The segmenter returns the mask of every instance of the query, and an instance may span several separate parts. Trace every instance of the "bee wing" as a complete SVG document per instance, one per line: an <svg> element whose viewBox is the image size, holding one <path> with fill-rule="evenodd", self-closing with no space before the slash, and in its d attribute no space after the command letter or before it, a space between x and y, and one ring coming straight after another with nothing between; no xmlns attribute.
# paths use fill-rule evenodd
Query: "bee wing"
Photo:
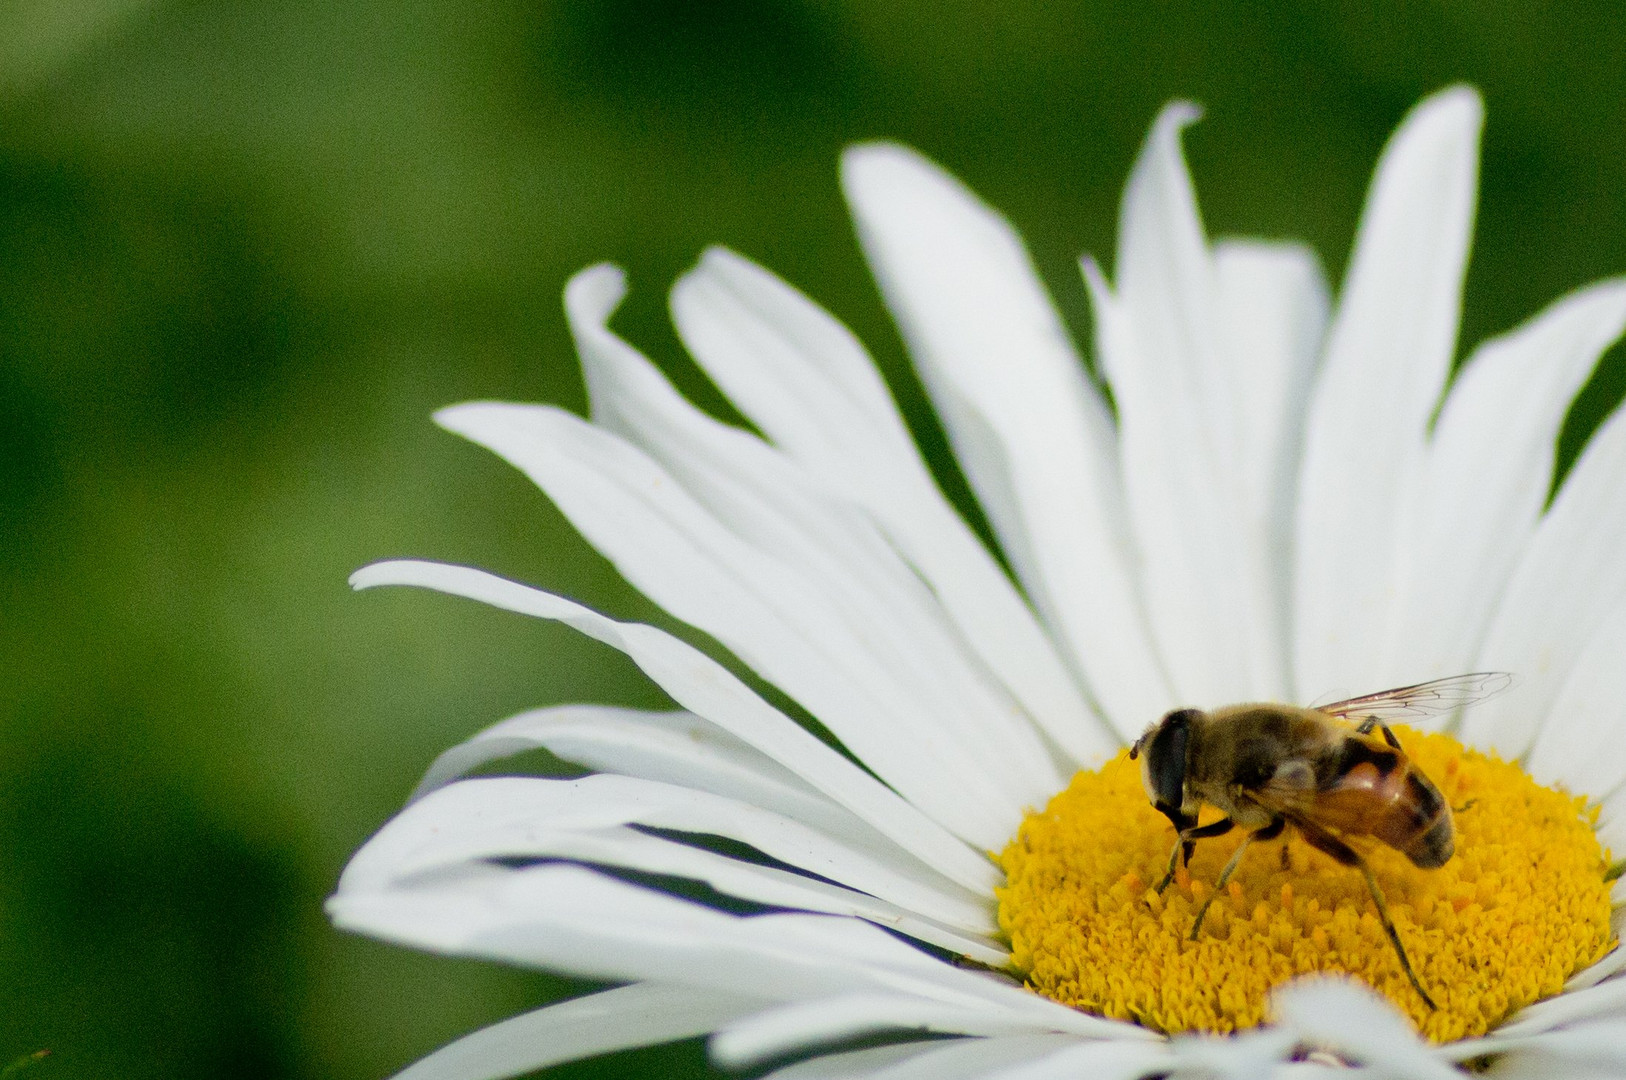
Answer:
<svg viewBox="0 0 1626 1080"><path fill-rule="evenodd" d="M1341 776L1330 786L1322 787L1317 783L1314 770L1302 762L1289 762L1278 768L1276 774L1262 785L1248 789L1248 796L1265 808L1293 820L1301 820L1348 835L1368 835L1373 823L1387 808L1392 796L1382 789L1389 783L1388 775L1367 769ZM1348 738L1367 742L1379 752L1389 752L1385 743L1369 737L1351 734Z"/></svg>
<svg viewBox="0 0 1626 1080"><path fill-rule="evenodd" d="M1449 677L1312 707L1320 712L1357 721L1373 717L1381 721L1410 719L1451 713L1504 691L1513 684L1513 676L1505 672L1478 672Z"/></svg>

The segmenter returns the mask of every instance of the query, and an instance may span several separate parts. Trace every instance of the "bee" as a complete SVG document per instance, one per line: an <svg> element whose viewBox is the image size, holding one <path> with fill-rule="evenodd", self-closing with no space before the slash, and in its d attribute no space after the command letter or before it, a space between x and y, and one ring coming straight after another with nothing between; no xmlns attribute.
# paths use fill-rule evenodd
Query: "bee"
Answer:
<svg viewBox="0 0 1626 1080"><path fill-rule="evenodd" d="M1437 1007L1414 972L1370 868L1348 838L1370 837L1399 851L1422 870L1442 867L1455 854L1454 812L1436 786L1405 754L1386 721L1450 713L1503 691L1513 682L1508 673L1488 672L1460 675L1314 707L1266 703L1232 705L1210 711L1184 708L1171 711L1146 731L1130 750L1130 758L1140 760L1143 784L1153 806L1171 820L1178 834L1157 893L1165 891L1180 864L1188 863L1197 841L1242 828L1250 831L1222 871L1215 888L1198 909L1189 938L1195 941L1210 903L1223 890L1252 841L1274 839L1291 826L1310 845L1361 872L1405 975L1431 1010ZM1198 825L1198 811L1205 802L1225 815L1208 825Z"/></svg>

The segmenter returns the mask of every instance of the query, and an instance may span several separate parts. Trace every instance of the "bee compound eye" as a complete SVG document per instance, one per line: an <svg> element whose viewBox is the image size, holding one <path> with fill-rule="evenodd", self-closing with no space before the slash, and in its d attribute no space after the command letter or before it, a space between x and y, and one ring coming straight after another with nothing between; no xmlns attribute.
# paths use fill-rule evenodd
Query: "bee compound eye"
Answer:
<svg viewBox="0 0 1626 1080"><path fill-rule="evenodd" d="M1144 751L1146 778L1155 803L1161 809L1176 809L1184 803L1184 787L1191 726L1196 710L1184 709L1168 713L1151 734Z"/></svg>

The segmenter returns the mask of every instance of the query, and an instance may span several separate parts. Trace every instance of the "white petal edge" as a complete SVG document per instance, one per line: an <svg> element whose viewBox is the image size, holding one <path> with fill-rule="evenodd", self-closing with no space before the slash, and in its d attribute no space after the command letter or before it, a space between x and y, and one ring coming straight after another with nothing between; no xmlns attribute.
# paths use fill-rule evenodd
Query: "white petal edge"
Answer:
<svg viewBox="0 0 1626 1080"><path fill-rule="evenodd" d="M1528 758L1528 771L1544 784L1562 783L1574 793L1607 794L1626 781L1626 754L1619 751L1626 739L1626 597L1622 598L1580 651L1554 699L1547 721L1540 727Z"/></svg>
<svg viewBox="0 0 1626 1080"><path fill-rule="evenodd" d="M1110 295L1093 262L1083 264L1098 326L1098 356L1117 403L1120 469L1140 560L1146 611L1175 695L1183 702L1278 700L1285 696L1285 662L1263 563L1249 554L1257 544L1243 516L1237 427L1241 412L1229 372L1218 311L1216 275L1180 146L1180 131L1199 115L1195 107L1178 101L1161 111L1130 176L1120 217L1115 293Z"/></svg>
<svg viewBox="0 0 1626 1080"><path fill-rule="evenodd" d="M1413 529L1398 591L1405 601L1394 609L1378 684L1408 684L1469 671L1489 619L1542 514L1552 483L1558 434L1573 399L1603 353L1626 329L1626 281L1599 283L1560 299L1510 333L1481 344L1457 377L1435 423L1423 482L1417 489L1417 503L1404 517Z"/></svg>
<svg viewBox="0 0 1626 1080"><path fill-rule="evenodd" d="M968 478L1030 598L1119 735L1132 738L1173 702L1134 587L1133 559L1117 471L1112 424L1019 240L1008 223L942 170L901 145L876 143L853 147L843 155L842 182L867 257Z"/></svg>
<svg viewBox="0 0 1626 1080"><path fill-rule="evenodd" d="M1477 194L1478 142L1484 112L1477 93L1460 85L1430 96L1409 113L1383 152L1369 193L1318 379L1310 401L1295 534L1295 690L1308 699L1347 685L1357 692L1382 682L1377 665L1396 585L1396 561L1407 526L1398 519L1423 468L1426 429L1446 381L1458 329L1462 286Z"/></svg>
<svg viewBox="0 0 1626 1080"><path fill-rule="evenodd" d="M740 801L674 785L609 774L598 774L572 781L501 777L463 781L443 788L406 808L356 853L340 880L340 889L380 889L427 872L481 859L559 855L570 834L632 825L729 838L748 845L776 860L878 898L902 909L983 937L997 933L992 898L972 898L957 890L935 889L879 860L791 819Z"/></svg>
<svg viewBox="0 0 1626 1080"><path fill-rule="evenodd" d="M815 1000L846 993L875 992L923 998L951 1008L1027 1016L1030 1029L1120 1039L1157 1038L1142 1028L1075 1012L991 975L953 967L860 920L809 914L728 915L572 865L552 864L520 870L479 869L414 886L377 892L344 892L329 899L328 908L337 925L388 940L446 954L493 959L611 981L650 981L694 986L784 1002Z"/></svg>
<svg viewBox="0 0 1626 1080"><path fill-rule="evenodd" d="M544 749L562 759L597 771L666 782L737 799L781 814L849 841L884 842L873 830L808 785L789 770L711 722L686 711L647 711L599 704L573 704L532 709L499 722L437 756L411 797L412 801L491 762L535 749Z"/></svg>
<svg viewBox="0 0 1626 1080"><path fill-rule="evenodd" d="M617 622L569 600L471 568L414 560L375 563L352 574L351 586L360 589L386 585L416 586L472 599L517 613L560 622L623 652L679 704L710 720L789 769L940 874L978 895L990 895L1001 876L991 863L897 795L827 747L768 704L714 660L672 636L648 625Z"/></svg>
<svg viewBox="0 0 1626 1080"><path fill-rule="evenodd" d="M1009 1035L1033 1032L1033 1018L986 1007L966 1008L912 996L869 992L833 996L756 1013L728 1023L711 1038L710 1048L713 1059L730 1068L744 1068L773 1058L866 1035L898 1031L929 1034Z"/></svg>
<svg viewBox="0 0 1626 1080"><path fill-rule="evenodd" d="M701 1036L763 1004L759 1001L717 993L698 992L693 988L640 983L595 993L528 1012L476 1031L434 1052L394 1076L393 1080L503 1080L566 1062L615 1051Z"/></svg>
<svg viewBox="0 0 1626 1080"><path fill-rule="evenodd" d="M853 619L820 584L737 536L687 493L679 481L633 444L568 412L550 407L495 403L468 403L437 412L437 423L494 451L537 483L576 527L636 588L673 615L713 636L765 679L799 702L879 777L956 834L985 850L1000 846L1016 828L1027 800L1010 788L1011 772L989 767L988 752L974 741L982 733L969 723L944 723L883 662L891 653L884 640L863 640L870 627Z"/></svg>
<svg viewBox="0 0 1626 1080"><path fill-rule="evenodd" d="M1461 730L1464 741L1511 758L1523 757L1540 729L1582 649L1612 609L1626 596L1626 509L1626 411L1617 409L1591 438L1537 528L1497 608L1476 661L1481 670L1507 670L1521 678L1512 691L1482 703L1466 714Z"/></svg>
<svg viewBox="0 0 1626 1080"><path fill-rule="evenodd" d="M1271 1010L1276 1020L1307 1043L1408 1080L1462 1080L1459 1072L1434 1056L1401 1013L1393 1005L1365 987L1346 979L1314 977L1296 981L1272 993Z"/></svg>
<svg viewBox="0 0 1626 1080"><path fill-rule="evenodd" d="M1074 1080L1085 1076L1092 1080L1136 1080L1149 1074L1156 1074L1169 1067L1172 1056L1166 1041L1134 1042L1119 1040L1102 1040L1080 1043L1032 1061L994 1070L985 1075L985 1080Z"/></svg>
<svg viewBox="0 0 1626 1080"><path fill-rule="evenodd" d="M752 434L716 421L692 406L650 362L608 328L607 320L625 294L624 274L606 264L577 273L565 289L566 308L589 384L594 424L622 435L649 454L731 533L771 557L829 605L837 618L830 622L850 643L822 633L814 649L865 654L904 700L929 716L934 733L963 740L990 774L1000 776L1020 808L1049 797L1064 780L1030 719L964 643L936 597L861 509L842 494L827 491L794 462ZM709 629L740 655L759 635L746 627L743 640L723 633L722 620ZM763 673L793 695L781 668Z"/></svg>
<svg viewBox="0 0 1626 1080"><path fill-rule="evenodd" d="M1277 673L1278 700L1296 700L1289 660L1292 653L1292 541L1307 404L1329 318L1330 292L1318 258L1309 248L1295 244L1229 240L1215 244L1214 256L1222 334L1227 350L1227 372L1234 385L1232 397L1239 411L1235 417L1240 510L1250 538L1248 552L1259 564L1255 572L1265 588L1273 631L1280 637L1274 649L1284 669Z"/></svg>
<svg viewBox="0 0 1626 1080"><path fill-rule="evenodd" d="M763 1075L759 1080L868 1080L893 1065L910 1061L939 1043L934 1040L901 1043L823 1054L783 1066Z"/></svg>
<svg viewBox="0 0 1626 1080"><path fill-rule="evenodd" d="M727 249L713 248L671 290L671 310L680 335L693 357L748 419L813 475L863 506L931 587L961 635L1076 764L1094 764L1116 748L1117 741L1090 710L1052 644L999 566L937 488L868 353L845 327L807 297L760 266Z"/></svg>
<svg viewBox="0 0 1626 1080"><path fill-rule="evenodd" d="M541 747L563 759L602 772L665 782L736 799L797 821L886 862L900 873L913 873L936 889L944 886L941 876L920 866L919 860L774 760L709 721L687 711L649 712L606 705L580 704L533 709L500 722L439 755L413 794L413 800L491 761Z"/></svg>

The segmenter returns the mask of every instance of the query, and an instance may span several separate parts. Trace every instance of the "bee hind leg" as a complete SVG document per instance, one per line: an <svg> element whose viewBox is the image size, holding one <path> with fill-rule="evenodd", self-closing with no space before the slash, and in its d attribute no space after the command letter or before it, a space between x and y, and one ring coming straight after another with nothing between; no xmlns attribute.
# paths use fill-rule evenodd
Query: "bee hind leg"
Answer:
<svg viewBox="0 0 1626 1080"><path fill-rule="evenodd" d="M1166 873L1156 887L1156 891L1160 896L1172 881L1178 866L1184 864L1188 865L1197 840L1220 836L1230 831L1234 826L1234 822L1229 818L1223 818L1204 826L1191 825L1180 829L1174 846L1169 857Z"/></svg>
<svg viewBox="0 0 1626 1080"><path fill-rule="evenodd" d="M1438 1007L1424 988L1412 967L1387 908L1382 892L1364 859L1353 848L1331 833L1306 821L1296 819L1294 823L1307 842L1345 865L1356 867L1360 870L1377 909L1382 926L1395 949L1402 969L1416 991L1431 1011Z"/></svg>
<svg viewBox="0 0 1626 1080"><path fill-rule="evenodd" d="M1212 902L1226 886L1237 868L1246 849L1255 840L1270 840L1281 834L1286 823L1285 819L1278 817L1273 821L1245 837L1223 869L1213 891L1204 900L1197 911L1189 937L1193 941L1197 940L1201 925Z"/></svg>

